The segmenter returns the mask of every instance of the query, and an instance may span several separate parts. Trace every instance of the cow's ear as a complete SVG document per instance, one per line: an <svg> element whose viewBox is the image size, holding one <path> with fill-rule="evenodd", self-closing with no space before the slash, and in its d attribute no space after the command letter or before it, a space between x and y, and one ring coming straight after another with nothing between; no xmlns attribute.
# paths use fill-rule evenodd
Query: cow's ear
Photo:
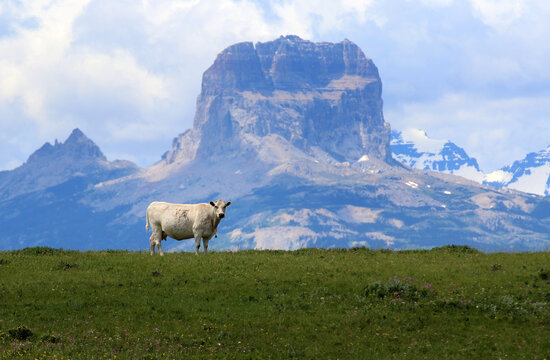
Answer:
<svg viewBox="0 0 550 360"><path fill-rule="evenodd" d="M215 203L212 201L210 201L210 205L215 207Z"/></svg>
<svg viewBox="0 0 550 360"><path fill-rule="evenodd" d="M231 205L231 201L230 201L226 203L225 207L227 207Z"/></svg>

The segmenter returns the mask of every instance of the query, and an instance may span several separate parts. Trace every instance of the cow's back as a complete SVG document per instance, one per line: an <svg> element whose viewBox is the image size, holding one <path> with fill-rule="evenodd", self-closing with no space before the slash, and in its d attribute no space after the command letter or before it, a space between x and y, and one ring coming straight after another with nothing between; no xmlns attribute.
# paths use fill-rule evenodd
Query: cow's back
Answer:
<svg viewBox="0 0 550 360"><path fill-rule="evenodd" d="M151 225L153 229L158 228L172 238L179 240L194 238L193 227L197 212L196 206L202 204L176 204L164 202L153 202L148 207L147 212Z"/></svg>

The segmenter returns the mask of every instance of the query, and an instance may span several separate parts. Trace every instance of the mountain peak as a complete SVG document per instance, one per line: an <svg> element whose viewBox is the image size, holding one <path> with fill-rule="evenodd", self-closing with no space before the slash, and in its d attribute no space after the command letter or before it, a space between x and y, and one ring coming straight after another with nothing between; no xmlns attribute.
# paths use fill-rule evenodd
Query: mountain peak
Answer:
<svg viewBox="0 0 550 360"><path fill-rule="evenodd" d="M52 161L59 161L62 157L66 162L70 157L75 161L106 161L106 158L98 146L79 129L75 128L64 142L60 143L56 140L54 146L48 142L32 154L27 161L28 164L39 162Z"/></svg>
<svg viewBox="0 0 550 360"><path fill-rule="evenodd" d="M368 59L357 45L348 40L337 43L323 42L314 43L294 35L287 35L264 43L241 42L230 46L219 53L214 62L203 74L202 89L197 101L197 107L193 128L180 135L173 147L163 158L168 163L186 163L195 159L258 153L258 145L267 137L280 137L298 150L308 153L320 149L338 161L355 161L365 155L370 159L391 162L391 153L389 149L390 127L384 120L382 110L382 86L378 71L372 60Z"/></svg>
<svg viewBox="0 0 550 360"><path fill-rule="evenodd" d="M72 142L84 140L88 140L92 141L78 128L74 128L71 133L67 139L66 142Z"/></svg>
<svg viewBox="0 0 550 360"><path fill-rule="evenodd" d="M137 166L131 162L119 161L109 162L96 144L80 130L76 127L65 141L61 143L56 140L53 145L47 142L32 154L24 164L15 169L4 172L0 180L0 200L13 197L22 194L43 189L61 184L71 179L80 178L85 182L104 181L121 176L125 176L138 171Z"/></svg>

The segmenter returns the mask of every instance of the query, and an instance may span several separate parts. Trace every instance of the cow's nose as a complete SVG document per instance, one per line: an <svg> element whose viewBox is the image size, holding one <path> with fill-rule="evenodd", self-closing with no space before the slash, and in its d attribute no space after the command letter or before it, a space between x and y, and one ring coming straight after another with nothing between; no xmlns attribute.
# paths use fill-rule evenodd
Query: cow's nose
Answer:
<svg viewBox="0 0 550 360"><path fill-rule="evenodd" d="M224 218L225 215L222 213L223 214L218 214L219 219L220 218Z"/></svg>

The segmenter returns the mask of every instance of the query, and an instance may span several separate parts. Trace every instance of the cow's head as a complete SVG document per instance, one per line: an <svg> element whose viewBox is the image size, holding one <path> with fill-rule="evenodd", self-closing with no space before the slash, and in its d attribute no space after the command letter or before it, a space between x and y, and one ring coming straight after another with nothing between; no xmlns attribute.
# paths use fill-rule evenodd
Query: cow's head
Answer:
<svg viewBox="0 0 550 360"><path fill-rule="evenodd" d="M210 205L214 208L216 216L220 219L224 218L225 214L225 208L231 205L231 201L230 201L226 203L222 200L217 200L216 202L210 201Z"/></svg>

